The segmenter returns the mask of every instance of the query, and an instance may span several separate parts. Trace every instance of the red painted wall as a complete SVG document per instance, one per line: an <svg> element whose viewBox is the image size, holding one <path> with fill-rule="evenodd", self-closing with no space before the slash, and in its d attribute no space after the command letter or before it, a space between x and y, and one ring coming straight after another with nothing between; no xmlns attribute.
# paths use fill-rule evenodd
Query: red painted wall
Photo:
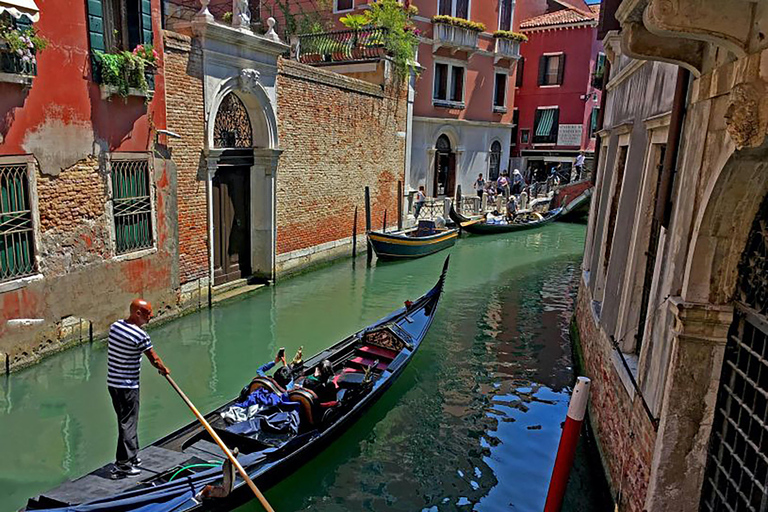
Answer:
<svg viewBox="0 0 768 512"><path fill-rule="evenodd" d="M525 60L522 86L517 90L516 106L519 110L519 122L518 137L521 130L528 129L533 138L534 120L537 107L552 106L559 106L559 124L583 124L581 147L535 146L530 143L521 145L518 140L517 151L529 149L582 149L590 151L594 150L594 139L589 140L589 125L592 106L599 106L600 92L591 87L590 82L598 52L602 50L602 45L596 38L596 26L526 32L530 40L522 46L521 52ZM539 63L542 54L564 52L566 56L563 84L556 87L542 87L537 84ZM590 99L586 101L581 97L593 92L597 94L597 103Z"/></svg>
<svg viewBox="0 0 768 512"><path fill-rule="evenodd" d="M97 141L105 141L109 150L132 151L146 151L150 145L150 124L159 129L165 129L164 83L162 73L162 61L157 68L155 96L147 105L139 98L102 100L98 85L92 81L85 0L69 2L53 0L37 0L41 18L35 25L41 35L49 41L48 47L38 55L38 74L28 90L18 84L0 83L0 155L15 155L29 153L23 146L29 132L37 131L43 124L58 121L65 125L90 125ZM152 0L154 38L158 53L162 57L162 39L160 31L160 0Z"/></svg>

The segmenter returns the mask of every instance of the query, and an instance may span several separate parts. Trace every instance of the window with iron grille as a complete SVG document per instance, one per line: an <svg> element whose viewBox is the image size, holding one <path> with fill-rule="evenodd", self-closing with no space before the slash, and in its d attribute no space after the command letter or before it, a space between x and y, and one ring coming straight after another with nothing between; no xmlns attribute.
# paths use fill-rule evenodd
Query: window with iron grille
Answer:
<svg viewBox="0 0 768 512"><path fill-rule="evenodd" d="M700 505L700 510L708 512L765 511L768 507L768 281L768 197L766 197L753 225L740 265L735 313L726 346L714 416Z"/></svg>
<svg viewBox="0 0 768 512"><path fill-rule="evenodd" d="M147 160L112 160L111 167L112 201L115 233L116 253L121 254L154 247L154 243L149 165Z"/></svg>
<svg viewBox="0 0 768 512"><path fill-rule="evenodd" d="M27 164L11 164L9 165L0 165L0 282L33 274L36 270L34 244L34 234Z"/></svg>

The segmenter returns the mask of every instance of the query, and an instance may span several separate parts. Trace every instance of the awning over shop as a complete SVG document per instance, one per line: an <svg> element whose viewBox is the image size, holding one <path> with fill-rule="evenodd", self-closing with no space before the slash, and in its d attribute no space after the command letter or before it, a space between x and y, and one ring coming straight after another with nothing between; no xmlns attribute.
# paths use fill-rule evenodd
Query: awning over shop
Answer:
<svg viewBox="0 0 768 512"><path fill-rule="evenodd" d="M25 15L33 23L39 21L39 9L33 0L0 0L0 14L7 12L13 17L17 19Z"/></svg>
<svg viewBox="0 0 768 512"><path fill-rule="evenodd" d="M538 125L536 127L535 136L540 137L545 137L549 136L552 129L554 119L555 109L540 109L541 114Z"/></svg>

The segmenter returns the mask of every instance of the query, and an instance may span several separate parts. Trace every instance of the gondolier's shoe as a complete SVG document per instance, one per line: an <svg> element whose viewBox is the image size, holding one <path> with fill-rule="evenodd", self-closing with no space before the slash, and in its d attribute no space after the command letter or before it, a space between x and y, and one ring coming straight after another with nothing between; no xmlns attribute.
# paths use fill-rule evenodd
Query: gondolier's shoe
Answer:
<svg viewBox="0 0 768 512"><path fill-rule="evenodd" d="M135 467L140 467L142 462L142 461L139 457L135 457L134 459L130 461L130 464Z"/></svg>
<svg viewBox="0 0 768 512"><path fill-rule="evenodd" d="M138 477L141 473L140 469L130 464L122 464L116 463L113 467L110 476L113 479L120 479L130 477Z"/></svg>

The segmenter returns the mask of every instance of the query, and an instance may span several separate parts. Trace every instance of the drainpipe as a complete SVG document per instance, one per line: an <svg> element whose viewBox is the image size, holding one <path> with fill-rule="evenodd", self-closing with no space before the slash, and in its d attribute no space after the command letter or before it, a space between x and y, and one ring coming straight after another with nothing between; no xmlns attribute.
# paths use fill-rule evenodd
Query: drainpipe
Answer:
<svg viewBox="0 0 768 512"><path fill-rule="evenodd" d="M677 169L676 168L678 158L680 142L685 114L691 72L679 66L673 101L665 156L655 208L654 218L663 228L668 229L672 207L672 187Z"/></svg>
<svg viewBox="0 0 768 512"><path fill-rule="evenodd" d="M597 126L597 132L600 132L603 128L603 127L607 94L606 87L609 79L611 68L611 64L609 60L605 59L603 76L601 86L601 94L600 109L598 113ZM602 137L598 135L596 139L594 155L594 168L589 181L594 188L599 166L599 161L602 145Z"/></svg>

